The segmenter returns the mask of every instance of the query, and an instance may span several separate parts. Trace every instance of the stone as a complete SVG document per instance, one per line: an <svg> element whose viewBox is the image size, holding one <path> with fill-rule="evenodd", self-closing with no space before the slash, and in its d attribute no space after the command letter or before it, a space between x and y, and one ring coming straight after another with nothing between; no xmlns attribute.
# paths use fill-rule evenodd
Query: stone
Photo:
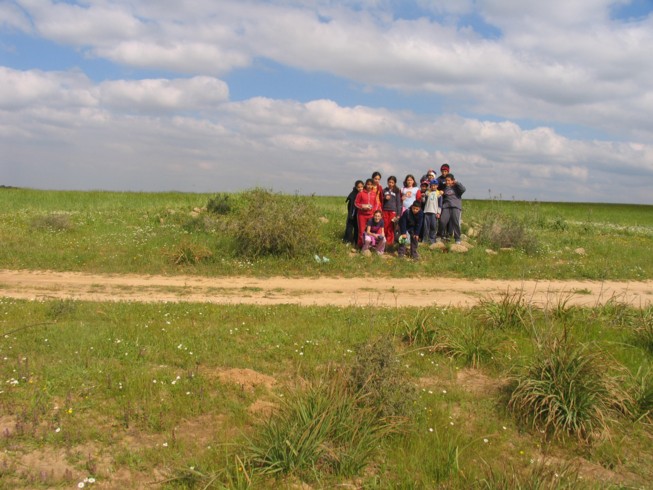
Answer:
<svg viewBox="0 0 653 490"><path fill-rule="evenodd" d="M468 249L463 245L454 243L450 248L450 252L457 253L464 253L468 252Z"/></svg>

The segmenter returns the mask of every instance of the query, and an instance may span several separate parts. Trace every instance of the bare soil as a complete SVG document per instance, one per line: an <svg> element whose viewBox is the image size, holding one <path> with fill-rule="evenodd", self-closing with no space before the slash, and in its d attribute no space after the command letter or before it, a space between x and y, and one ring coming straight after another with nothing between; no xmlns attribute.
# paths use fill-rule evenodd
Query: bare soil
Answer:
<svg viewBox="0 0 653 490"><path fill-rule="evenodd" d="M94 274L40 270L0 270L0 296L29 300L66 299L97 301L170 302L273 305L288 304L307 306L333 306L422 307L434 305L470 307L485 299L496 299L507 293L522 292L526 301L540 307L553 306L564 300L568 305L595 306L610 301L617 301L637 307L648 307L653 300L653 281L618 282L614 281L532 281L442 278L411 278L386 280L365 278L289 278L281 277L261 278L241 276L216 277L139 275Z"/></svg>

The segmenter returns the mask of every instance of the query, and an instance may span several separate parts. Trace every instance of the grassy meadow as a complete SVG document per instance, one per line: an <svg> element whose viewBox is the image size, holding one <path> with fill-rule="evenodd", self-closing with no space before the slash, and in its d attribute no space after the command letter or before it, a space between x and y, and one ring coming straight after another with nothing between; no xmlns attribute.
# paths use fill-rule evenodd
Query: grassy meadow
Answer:
<svg viewBox="0 0 653 490"><path fill-rule="evenodd" d="M346 214L344 197L316 197L312 199L313 212L318 218L306 226L312 226L307 253L290 255L243 253L243 240L237 233L246 219L206 212L194 213L193 209L203 209L214 196L206 194L170 193L61 192L17 189L0 189L0 267L7 269L44 269L81 272L218 275L357 276L369 274L371 262L376 274L410 278L416 274L472 278L642 280L653 278L653 262L649 257L653 242L653 209L649 206L564 203L535 203L492 200L468 200L463 203L463 232L472 225L477 234L485 229L488 240L469 239L476 246L465 254L447 254L421 247L422 262L396 260L386 263L374 258L352 256L351 247L341 241ZM287 229L287 222L280 218L255 236L273 238ZM230 206L237 211L249 201L249 191L231 197ZM315 254L329 258L329 263L316 263ZM498 255L488 255L487 248L499 251ZM500 252L502 243L512 250ZM290 237L298 243L305 237Z"/></svg>
<svg viewBox="0 0 653 490"><path fill-rule="evenodd" d="M98 303L67 300L24 301L0 297L0 488L354 488L549 489L648 488L653 478L653 307L632 309L615 298L596 308L571 307L564 295L535 310L519 292L506 292L502 300L485 300L471 309L439 308L316 307L189 304ZM361 257L340 241L345 215L344 198L317 197L305 213L318 230L300 253L262 254L241 248L238 221L247 211L247 193L227 198L229 210L203 211L214 195L171 193L54 192L0 188L0 268L116 273L222 275L354 276L395 277L404 276L648 280L652 278L653 217L650 206L464 201L463 221L474 246L466 255L423 249L421 262ZM329 263L318 263L312 255L328 256ZM510 243L511 251L501 251L499 243ZM291 206L306 206L306 200L291 201Z"/></svg>

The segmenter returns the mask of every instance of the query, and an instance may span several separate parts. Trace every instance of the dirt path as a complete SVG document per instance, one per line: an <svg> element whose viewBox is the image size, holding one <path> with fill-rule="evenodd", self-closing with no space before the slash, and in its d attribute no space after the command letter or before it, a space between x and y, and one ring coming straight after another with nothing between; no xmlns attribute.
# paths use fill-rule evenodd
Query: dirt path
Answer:
<svg viewBox="0 0 653 490"><path fill-rule="evenodd" d="M569 304L592 306L613 299L639 307L648 306L653 302L653 281L635 282L480 280L452 279L393 279L385 285L371 283L369 279L347 278L301 278L293 279L278 277L262 279L251 277L213 277L92 274L65 272L14 270L0 270L0 296L24 299L71 299L97 301L172 302L203 302L221 304L251 304L266 305L289 304L305 305L366 306L371 305L387 307L442 305L471 306L483 298L496 298L508 291L512 293L521 290L527 300L539 306L553 305L562 299L569 299Z"/></svg>

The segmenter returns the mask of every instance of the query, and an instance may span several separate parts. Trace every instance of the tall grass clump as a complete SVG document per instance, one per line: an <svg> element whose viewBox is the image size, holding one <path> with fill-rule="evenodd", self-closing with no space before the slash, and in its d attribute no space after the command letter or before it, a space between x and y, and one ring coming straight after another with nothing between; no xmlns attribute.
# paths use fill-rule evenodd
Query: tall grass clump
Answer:
<svg viewBox="0 0 653 490"><path fill-rule="evenodd" d="M403 334L402 338L408 345L427 346L435 344L438 336L438 330L431 315L423 310L419 310L411 320L402 320L403 330Z"/></svg>
<svg viewBox="0 0 653 490"><path fill-rule="evenodd" d="M522 327L526 325L530 313L522 290L517 290L513 292L507 291L501 294L499 300L488 298L483 298L476 309L478 319L485 325L494 329L509 329Z"/></svg>
<svg viewBox="0 0 653 490"><path fill-rule="evenodd" d="M441 340L434 345L434 349L456 359L462 360L465 366L469 367L476 368L491 361L494 357L497 351L497 339L493 332L481 324L469 324L464 326L451 328L444 333Z"/></svg>
<svg viewBox="0 0 653 490"><path fill-rule="evenodd" d="M543 342L538 353L512 377L513 388L508 401L508 408L520 421L545 433L548 438L563 438L569 435L581 442L589 442L597 432L606 430L616 415L630 412L630 395L621 387L620 380L608 373L616 364L594 345L582 345L564 333L559 336L554 335Z"/></svg>
<svg viewBox="0 0 653 490"><path fill-rule="evenodd" d="M292 196L277 194L265 189L256 188L248 192L246 203L235 212L234 230L238 244L238 249L243 255L253 258L270 255L288 258L293 258L312 252L317 248L319 219L317 207L314 198L296 195Z"/></svg>
<svg viewBox="0 0 653 490"><path fill-rule="evenodd" d="M636 313L635 316L635 327L633 331L635 339L635 343L645 349L649 354L653 354L653 307L649 306L649 307Z"/></svg>
<svg viewBox="0 0 653 490"><path fill-rule="evenodd" d="M358 474L368 463L383 438L397 428L397 423L389 419L380 419L375 410L365 399L366 394L363 390L351 391L345 370L330 371L325 378L281 399L281 408L251 437L246 450L247 460L255 472L271 475L282 474L295 474L300 477L311 478L319 473L328 475L351 476Z"/></svg>
<svg viewBox="0 0 653 490"><path fill-rule="evenodd" d="M584 488L580 479L578 469L568 463L558 467L542 461L533 464L525 471L520 472L513 467L498 469L488 467L485 472L485 477L474 482L473 488L491 490L570 490Z"/></svg>
<svg viewBox="0 0 653 490"><path fill-rule="evenodd" d="M527 227L524 221L512 216L494 212L488 213L480 220L481 224L478 234L478 241L488 246L495 248L513 248L522 250L528 254L533 254L537 252L538 242L535 236Z"/></svg>

